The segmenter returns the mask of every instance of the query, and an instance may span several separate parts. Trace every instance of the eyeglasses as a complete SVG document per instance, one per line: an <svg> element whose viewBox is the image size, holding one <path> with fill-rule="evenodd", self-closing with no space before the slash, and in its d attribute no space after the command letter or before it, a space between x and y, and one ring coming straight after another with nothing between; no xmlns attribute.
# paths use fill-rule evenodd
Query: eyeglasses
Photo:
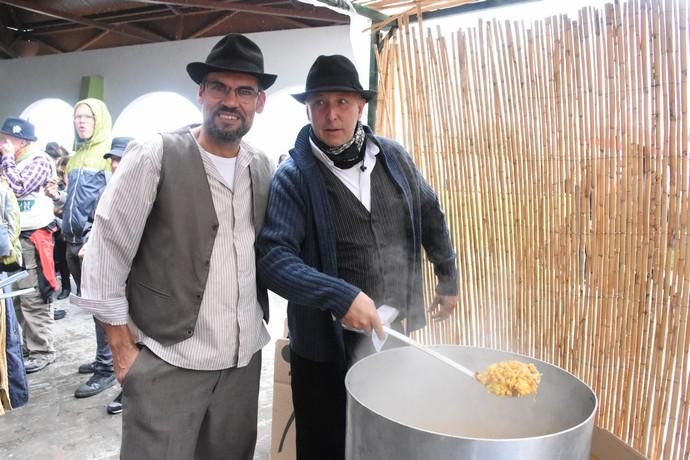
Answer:
<svg viewBox="0 0 690 460"><path fill-rule="evenodd" d="M211 81L207 81L203 83L204 87L210 96L217 99L225 98L232 90L234 93L236 98L241 102L251 102L257 98L260 92L260 91L250 87L241 87L231 88L218 81L213 80Z"/></svg>

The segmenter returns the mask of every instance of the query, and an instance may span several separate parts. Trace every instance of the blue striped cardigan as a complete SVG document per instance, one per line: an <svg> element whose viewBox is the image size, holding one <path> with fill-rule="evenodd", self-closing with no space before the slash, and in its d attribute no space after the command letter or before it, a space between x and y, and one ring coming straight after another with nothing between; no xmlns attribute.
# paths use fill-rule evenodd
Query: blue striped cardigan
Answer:
<svg viewBox="0 0 690 460"><path fill-rule="evenodd" d="M309 144L309 124L299 133L289 159L281 164L272 181L263 228L257 241L257 273L265 286L288 300L288 322L291 348L302 357L315 361L328 361L344 356L341 323L333 318L343 318L360 289L338 278L335 241L332 225L330 206L325 182ZM378 136L373 136L369 128L365 127L368 137L377 143L381 151L376 160L381 161L404 197L412 230L409 252L411 258L407 304L400 309L407 314L409 331L425 326L421 247L425 248L428 258L434 266L438 280L437 293L445 295L457 295L457 272L454 252L445 218L437 196L415 166L409 154L397 142Z"/></svg>

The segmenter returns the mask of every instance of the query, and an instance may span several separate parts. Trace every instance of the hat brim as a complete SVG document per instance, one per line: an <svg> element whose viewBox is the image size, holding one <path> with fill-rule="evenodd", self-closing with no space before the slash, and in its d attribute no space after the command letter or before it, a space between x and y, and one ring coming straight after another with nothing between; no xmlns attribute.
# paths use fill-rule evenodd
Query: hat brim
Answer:
<svg viewBox="0 0 690 460"><path fill-rule="evenodd" d="M0 133L12 137L19 139L25 140L31 142L36 142L38 138L34 136L35 137L30 137L18 135L14 133L1 130L0 129Z"/></svg>
<svg viewBox="0 0 690 460"><path fill-rule="evenodd" d="M277 75L272 74L251 72L244 69L236 68L214 66L201 62L193 62L188 64L186 68L189 75L195 83L200 84L209 72L232 72L243 73L256 76L261 84L261 88L265 90L272 86L277 79Z"/></svg>
<svg viewBox="0 0 690 460"><path fill-rule="evenodd" d="M304 104L307 98L312 94L324 92L347 92L356 93L362 96L367 102L371 100L371 98L375 97L376 93L375 91L365 90L357 90L350 87L330 86L327 87L315 88L305 92L291 95L294 98L300 103Z"/></svg>
<svg viewBox="0 0 690 460"><path fill-rule="evenodd" d="M104 160L105 159L108 159L113 157L118 158L122 158L123 154L123 152L109 152L103 155Z"/></svg>

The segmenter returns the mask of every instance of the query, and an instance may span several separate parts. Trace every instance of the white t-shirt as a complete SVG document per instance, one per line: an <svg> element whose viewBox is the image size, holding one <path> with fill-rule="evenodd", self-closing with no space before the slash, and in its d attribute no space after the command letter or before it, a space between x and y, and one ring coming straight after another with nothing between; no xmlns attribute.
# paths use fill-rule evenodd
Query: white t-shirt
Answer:
<svg viewBox="0 0 690 460"><path fill-rule="evenodd" d="M208 156L212 161L214 165L222 177L228 187L232 191L234 191L234 183L235 173L236 157L229 158L221 157L220 156L208 153Z"/></svg>
<svg viewBox="0 0 690 460"><path fill-rule="evenodd" d="M376 162L376 157L379 152L378 146L374 143L367 140L366 150L362 162L355 165L347 169L338 168L318 147L310 138L311 149L316 158L322 162L348 189L362 204L370 212L371 196L371 174Z"/></svg>

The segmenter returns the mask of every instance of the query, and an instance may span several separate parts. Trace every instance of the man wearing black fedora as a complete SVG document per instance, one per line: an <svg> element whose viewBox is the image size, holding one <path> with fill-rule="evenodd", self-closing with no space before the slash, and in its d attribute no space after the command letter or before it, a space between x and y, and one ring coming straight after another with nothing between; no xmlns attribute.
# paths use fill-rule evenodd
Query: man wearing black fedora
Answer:
<svg viewBox="0 0 690 460"><path fill-rule="evenodd" d="M270 340L264 321L268 319L268 292L257 283L254 244L255 236L261 228L273 168L266 154L241 141L252 125L255 114L263 111L266 95L264 91L274 83L276 76L264 72L263 53L253 41L237 33L223 37L212 49L205 62L192 62L186 67L191 79L199 85L197 95L203 114L203 124L130 142L126 153L99 203L85 256L81 305L92 312L104 325L113 354L117 379L122 383L123 424L121 458L210 459L252 459L256 441L261 348Z"/></svg>
<svg viewBox="0 0 690 460"><path fill-rule="evenodd" d="M305 91L293 97L305 105L310 123L299 132L294 147L273 178L263 229L257 243L259 276L266 286L288 300L292 397L295 411L297 459L343 459L345 452L346 395L344 385L345 372L354 361L374 351L371 338L354 330L376 333L382 339L384 335L377 307L386 304L400 311L391 326L407 334L426 325L422 287L422 247L434 266L438 282L430 310L432 318L442 320L451 314L457 304L457 275L455 256L445 218L437 197L402 146L395 141L378 136L360 122L364 107L375 94L362 88L354 65L345 56L318 56L309 71Z"/></svg>
<svg viewBox="0 0 690 460"><path fill-rule="evenodd" d="M2 156L0 161L2 172L17 198L20 211L20 240L22 251L23 267L29 273L27 277L17 282L17 289L34 288L34 292L19 296L18 314L23 333L25 351L29 353L25 361L25 369L27 373L39 372L56 359L53 332L54 317L52 309L52 292L59 287L55 273L53 257L53 233L56 229L52 200L43 193L44 186L57 176L52 159L34 145L37 139L33 124L20 118L11 117L5 120L0 131L0 152Z"/></svg>

